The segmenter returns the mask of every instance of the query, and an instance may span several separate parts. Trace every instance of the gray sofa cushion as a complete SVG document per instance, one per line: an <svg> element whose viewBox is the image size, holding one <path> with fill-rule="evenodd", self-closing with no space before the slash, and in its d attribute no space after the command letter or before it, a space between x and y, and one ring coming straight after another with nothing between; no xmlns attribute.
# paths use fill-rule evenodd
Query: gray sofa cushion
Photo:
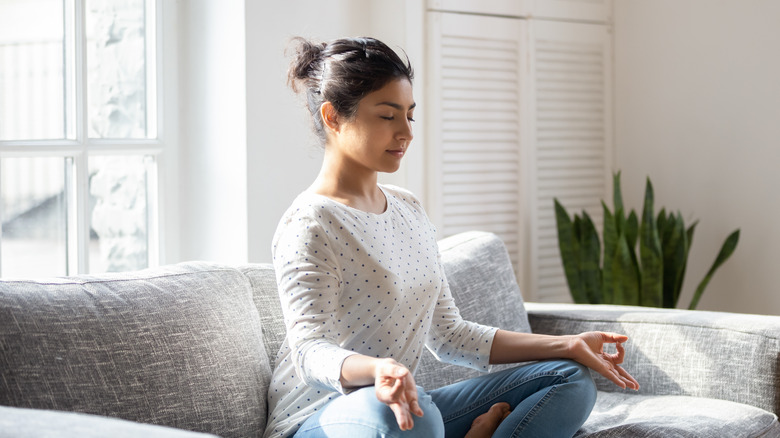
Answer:
<svg viewBox="0 0 780 438"><path fill-rule="evenodd" d="M68 412L17 408L0 406L0 437L27 438L129 438L216 438L216 435L204 434L165 427L138 423L114 418Z"/></svg>
<svg viewBox="0 0 780 438"><path fill-rule="evenodd" d="M124 274L108 274L97 277L84 276L42 281L0 281L0 405L81 412L210 433L227 437L258 436L265 427L267 385L270 378L270 365L263 345L260 319L252 301L250 285L245 276L233 268L196 262Z"/></svg>
<svg viewBox="0 0 780 438"><path fill-rule="evenodd" d="M523 301L505 245L495 234L485 232L471 231L440 240L439 245L442 262L449 285L455 301L464 319L504 329L523 332L531 332ZM479 375L478 371L463 367L439 362L429 351L425 350L415 376L416 383L429 390ZM493 366L492 371L508 368L515 365Z"/></svg>
<svg viewBox="0 0 780 438"><path fill-rule="evenodd" d="M681 396L642 396L625 393L613 393L599 392L597 402L591 415L575 437L580 438L615 438L632 437L655 438L689 438L712 437L747 438L767 438L780 436L780 426L775 415L761 409L746 405L722 400Z"/></svg>
<svg viewBox="0 0 780 438"><path fill-rule="evenodd" d="M273 265L266 263L262 264L248 264L237 267L249 280L252 286L254 303L260 315L263 329L263 340L268 357L275 363L275 359L286 336L286 332L277 286Z"/></svg>

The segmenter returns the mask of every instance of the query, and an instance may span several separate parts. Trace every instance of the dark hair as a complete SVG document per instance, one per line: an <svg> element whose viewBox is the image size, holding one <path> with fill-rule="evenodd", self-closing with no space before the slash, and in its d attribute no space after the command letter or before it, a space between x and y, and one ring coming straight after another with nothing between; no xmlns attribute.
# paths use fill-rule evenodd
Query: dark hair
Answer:
<svg viewBox="0 0 780 438"><path fill-rule="evenodd" d="M288 85L296 92L305 92L308 110L312 113L315 132L323 143L327 140L319 108L325 101L331 102L338 114L350 118L354 116L360 100L366 95L381 88L394 79L405 78L411 82L413 78L413 70L407 57L405 62L391 49L379 40L367 37L338 39L325 43L314 43L303 38L297 37L291 41L295 51L288 73Z"/></svg>

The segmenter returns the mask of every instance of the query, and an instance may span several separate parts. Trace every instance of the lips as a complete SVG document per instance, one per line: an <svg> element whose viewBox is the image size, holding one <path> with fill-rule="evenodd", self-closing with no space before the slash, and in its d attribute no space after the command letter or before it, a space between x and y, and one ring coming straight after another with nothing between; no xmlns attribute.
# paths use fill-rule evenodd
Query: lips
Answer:
<svg viewBox="0 0 780 438"><path fill-rule="evenodd" d="M404 156L405 152L405 150L403 149L398 149L396 150L387 150L386 152L398 158L402 158Z"/></svg>

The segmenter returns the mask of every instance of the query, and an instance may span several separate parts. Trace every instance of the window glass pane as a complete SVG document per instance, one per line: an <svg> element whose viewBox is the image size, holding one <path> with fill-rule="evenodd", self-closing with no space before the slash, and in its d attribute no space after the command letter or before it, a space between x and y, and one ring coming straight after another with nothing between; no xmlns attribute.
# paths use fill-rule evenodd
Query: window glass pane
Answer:
<svg viewBox="0 0 780 438"><path fill-rule="evenodd" d="M149 173L154 171L153 157L145 156L94 156L89 158L89 181L91 201L91 218L89 268L89 273L129 271L148 267L149 253L148 243L150 210L149 205Z"/></svg>
<svg viewBox="0 0 780 438"><path fill-rule="evenodd" d="M0 140L60 139L64 137L64 120L63 37L63 0L0 0Z"/></svg>
<svg viewBox="0 0 780 438"><path fill-rule="evenodd" d="M88 120L89 138L146 138L150 135L147 125L149 90L147 83L147 59L155 59L149 48L154 46L147 41L146 23L147 19L144 0L87 0L86 7L88 105Z"/></svg>
<svg viewBox="0 0 780 438"><path fill-rule="evenodd" d="M0 267L3 277L61 276L67 274L67 236L68 232L66 183L66 164L70 161L62 158L5 158L0 161L0 184L2 220L2 239L0 243Z"/></svg>

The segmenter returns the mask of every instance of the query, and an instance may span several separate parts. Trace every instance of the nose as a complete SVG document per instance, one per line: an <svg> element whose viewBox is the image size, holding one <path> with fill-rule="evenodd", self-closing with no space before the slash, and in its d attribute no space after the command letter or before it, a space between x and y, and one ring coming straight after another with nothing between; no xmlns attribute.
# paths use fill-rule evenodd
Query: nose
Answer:
<svg viewBox="0 0 780 438"><path fill-rule="evenodd" d="M404 141L408 144L413 138L412 126L412 122L404 117L404 122L397 133L396 138Z"/></svg>

